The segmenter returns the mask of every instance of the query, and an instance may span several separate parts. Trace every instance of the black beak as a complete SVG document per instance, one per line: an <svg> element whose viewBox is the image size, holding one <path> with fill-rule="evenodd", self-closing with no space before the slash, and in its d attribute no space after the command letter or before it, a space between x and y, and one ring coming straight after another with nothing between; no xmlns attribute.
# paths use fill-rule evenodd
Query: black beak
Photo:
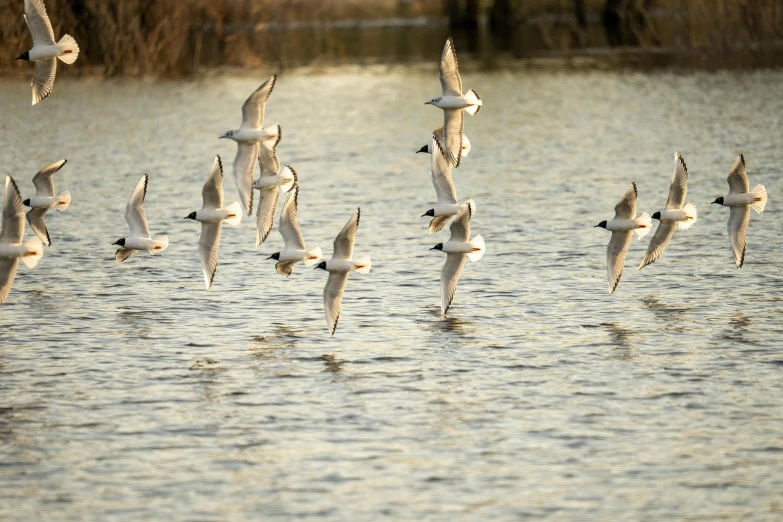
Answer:
<svg viewBox="0 0 783 522"><path fill-rule="evenodd" d="M427 217L428 216L426 213L421 216L419 217Z"/></svg>
<svg viewBox="0 0 783 522"><path fill-rule="evenodd" d="M273 256L268 256L270 257L266 258L267 260L272 259L273 259Z"/></svg>
<svg viewBox="0 0 783 522"><path fill-rule="evenodd" d="M599 225L595 225L594 228L600 227L600 223Z"/></svg>
<svg viewBox="0 0 783 522"><path fill-rule="evenodd" d="M437 248L433 247L428 250L437 250Z"/></svg>

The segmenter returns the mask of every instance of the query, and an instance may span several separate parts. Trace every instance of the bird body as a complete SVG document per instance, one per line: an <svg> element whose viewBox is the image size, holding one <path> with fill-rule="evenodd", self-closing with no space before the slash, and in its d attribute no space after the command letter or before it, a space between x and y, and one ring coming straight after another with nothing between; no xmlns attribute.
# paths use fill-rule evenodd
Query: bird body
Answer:
<svg viewBox="0 0 783 522"><path fill-rule="evenodd" d="M241 222L241 207L238 202L226 208L203 208L195 212L194 220L203 223L218 223L224 221L236 221L238 218Z"/></svg>
<svg viewBox="0 0 783 522"><path fill-rule="evenodd" d="M294 181L291 166L285 166L280 173L265 173L254 182L253 188L257 190L268 190L280 187L283 192L288 192L293 185Z"/></svg>

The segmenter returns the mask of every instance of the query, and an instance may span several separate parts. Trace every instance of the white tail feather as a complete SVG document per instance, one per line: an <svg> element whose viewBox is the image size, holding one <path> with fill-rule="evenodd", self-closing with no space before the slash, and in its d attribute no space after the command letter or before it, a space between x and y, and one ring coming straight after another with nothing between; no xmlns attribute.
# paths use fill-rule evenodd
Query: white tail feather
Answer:
<svg viewBox="0 0 783 522"><path fill-rule="evenodd" d="M239 202L236 202L225 208L231 213L234 214L234 217L230 217L224 220L227 223L231 225L238 225L241 223L242 215L242 210L241 206Z"/></svg>
<svg viewBox="0 0 783 522"><path fill-rule="evenodd" d="M71 197L70 192L66 191L62 193L57 197L58 201L54 208L60 211L66 210L69 206L71 202Z"/></svg>
<svg viewBox="0 0 783 522"><path fill-rule="evenodd" d="M469 140L467 136L463 135L462 140L462 146L461 157L467 157L470 152L471 148L471 145Z"/></svg>
<svg viewBox="0 0 783 522"><path fill-rule="evenodd" d="M64 54L57 57L66 64L71 64L75 62L79 54L79 47L74 38L67 34L66 33L57 44L63 48Z"/></svg>
<svg viewBox="0 0 783 522"><path fill-rule="evenodd" d="M364 256L353 261L356 266L357 266L356 271L361 274L366 274L370 272L371 268L371 260L370 256Z"/></svg>
<svg viewBox="0 0 783 522"><path fill-rule="evenodd" d="M43 245L41 241L38 237L34 237L24 243L25 254L20 258L29 269L35 267L43 256Z"/></svg>
<svg viewBox="0 0 783 522"><path fill-rule="evenodd" d="M470 114L475 115L480 109L482 105L482 101L475 90L470 90L464 95L464 99L471 104L470 106L463 109Z"/></svg>
<svg viewBox="0 0 783 522"><path fill-rule="evenodd" d="M303 262L307 267L319 262L322 259L323 255L322 251L320 247L315 247L306 251L309 257L303 260ZM312 259L312 257L316 257L316 259Z"/></svg>
<svg viewBox="0 0 783 522"><path fill-rule="evenodd" d="M293 170L290 166L286 165L281 171L280 175L286 182L280 185L280 190L284 193L288 193L294 186L297 180L297 176Z"/></svg>
<svg viewBox="0 0 783 522"><path fill-rule="evenodd" d="M750 204L752 209L759 213L763 212L764 209L767 202L767 193L765 187L762 185L758 185L750 192L757 200Z"/></svg>
<svg viewBox="0 0 783 522"><path fill-rule="evenodd" d="M684 212L688 219L684 221L678 221L677 226L679 230L686 230L690 228L697 220L697 212L695 206L692 202L688 202L683 208L682 211Z"/></svg>
<svg viewBox="0 0 783 522"><path fill-rule="evenodd" d="M156 250L149 250L150 253L154 254L159 253L166 249L169 244L169 240L168 236L159 236L161 237L154 238L153 241L156 247L159 246L160 248Z"/></svg>
<svg viewBox="0 0 783 522"><path fill-rule="evenodd" d="M649 214L645 212L635 218L634 221L638 224L639 228L632 230L635 236L640 239L646 235L651 231L652 227L652 222Z"/></svg>
<svg viewBox="0 0 783 522"><path fill-rule="evenodd" d="M479 250L472 252L467 254L468 259L473 262L475 262L482 258L486 251L485 243L483 238L481 235L477 235L470 243L473 248L478 248Z"/></svg>

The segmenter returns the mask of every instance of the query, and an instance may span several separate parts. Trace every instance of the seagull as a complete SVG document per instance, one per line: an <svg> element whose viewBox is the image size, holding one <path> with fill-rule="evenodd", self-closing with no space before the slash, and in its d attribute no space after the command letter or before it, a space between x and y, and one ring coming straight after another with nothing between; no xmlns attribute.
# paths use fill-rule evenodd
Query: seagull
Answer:
<svg viewBox="0 0 783 522"><path fill-rule="evenodd" d="M463 135L462 138L462 145L461 156L462 158L467 157L471 149L471 145L469 140L467 136ZM445 148L445 144L443 130L443 126L434 131L434 135L438 141L441 148ZM434 150L429 143L420 148L416 153L423 153L432 154L433 150Z"/></svg>
<svg viewBox="0 0 783 522"><path fill-rule="evenodd" d="M261 165L261 175L252 187L260 191L257 213L256 248L265 241L272 229L279 197L278 187L285 193L289 192L297 183L297 174L291 166L285 165L278 175L279 163L275 156L274 161L274 170L268 169ZM275 153L262 147L261 155Z"/></svg>
<svg viewBox="0 0 783 522"><path fill-rule="evenodd" d="M659 220L659 225L647 249L646 253L637 270L640 270L660 257L671 239L676 229L687 230L697 221L697 212L694 204L690 202L683 207L687 191L688 173L686 164L678 152L674 152L675 169L669 191L669 195L665 210L655 212L651 218Z"/></svg>
<svg viewBox="0 0 783 522"><path fill-rule="evenodd" d="M67 210L71 202L70 192L66 191L56 196L52 179L52 175L57 172L66 164L67 160L63 159L44 168L35 175L33 179L37 194L32 198L24 200L22 204L32 208L27 214L27 220L30 226L36 234L47 246L51 246L51 240L44 219L47 212L51 207L61 211Z"/></svg>
<svg viewBox="0 0 783 522"><path fill-rule="evenodd" d="M449 240L445 243L439 243L429 250L438 250L447 254L447 258L441 273L441 315L445 317L453 299L457 284L465 263L466 257L473 262L479 261L486 251L484 240L481 235L476 236L470 241L470 220L476 209L474 201L469 199L465 204L463 209L452 223L450 227L451 234Z"/></svg>
<svg viewBox="0 0 783 522"><path fill-rule="evenodd" d="M757 185L753 190L749 192L749 182L746 172L746 166L744 157L741 153L737 158L728 176L727 181L730 187L729 194L718 198L713 202L730 208L730 214L728 222L728 230L730 242L733 250L736 267L741 268L744 262L746 247L746 233L750 216L749 207L759 213L763 212L767 201L767 194L764 185Z"/></svg>
<svg viewBox="0 0 783 522"><path fill-rule="evenodd" d="M297 221L298 198L299 188L297 184L288 194L281 212L278 229L284 240L284 249L271 255L268 259L273 259L277 261L275 267L278 274L288 277L292 272L295 263L302 261L306 266L310 266L318 262L322 257L322 251L320 247L306 249L305 243Z"/></svg>
<svg viewBox="0 0 783 522"><path fill-rule="evenodd" d="M199 248L205 284L208 291L211 287L218 263L218 252L223 220L232 225L239 225L242 218L242 209L240 203L236 202L223 209L223 169L220 155L216 156L207 179L202 190L203 208L190 214L183 219L192 219L201 223L201 235L199 241Z"/></svg>
<svg viewBox="0 0 783 522"><path fill-rule="evenodd" d="M247 215L251 215L253 203L253 170L256 159L262 163L262 168L277 173L278 167L275 149L283 135L280 125L275 125L267 129L262 128L264 117L265 105L274 87L277 75L273 75L270 79L263 83L245 102L242 109L242 123L239 129L225 132L220 138L227 138L236 141L238 146L237 152L234 162L234 175L243 210ZM259 149L264 149L264 153L259 154Z"/></svg>
<svg viewBox="0 0 783 522"><path fill-rule="evenodd" d="M160 236L153 239L150 236L149 228L143 206L148 184L148 176L145 174L136 185L126 206L125 218L130 230L130 235L112 244L121 246L115 253L116 262L122 262L126 260L139 250L146 250L154 255L168 248L169 240L167 236Z"/></svg>
<svg viewBox="0 0 783 522"><path fill-rule="evenodd" d="M424 103L434 105L444 111L444 139L448 156L454 166L459 167L461 152L463 148L462 143L464 120L463 109L472 115L478 113L482 105L482 101L474 89L462 95L462 84L458 69L458 63L453 41L450 36L444 47L440 65L440 80L442 87L442 95Z"/></svg>
<svg viewBox="0 0 783 522"><path fill-rule="evenodd" d="M649 233L652 226L650 216L646 213L642 213L639 217L635 217L636 213L636 204L638 195L636 184L632 183L630 187L615 207L615 216L612 220L600 222L596 227L600 227L612 232L612 236L608 246L606 255L607 259L608 279L610 295L614 293L623 271L625 258L633 234L640 238Z"/></svg>
<svg viewBox="0 0 783 522"><path fill-rule="evenodd" d="M2 228L0 232L0 304L5 302L14 280L19 258L29 268L35 267L43 255L42 241L36 236L22 244L24 232L24 207L16 184L10 175L6 175L4 204L2 216Z"/></svg>
<svg viewBox="0 0 783 522"><path fill-rule="evenodd" d="M451 176L452 165L446 158L440 145L433 136L431 146L433 151L431 161L431 170L432 182L437 195L437 202L434 208L428 210L422 217L428 216L433 218L430 222L429 229L429 233L434 233L443 229L450 219L461 211L462 207L458 202L454 185Z"/></svg>
<svg viewBox="0 0 783 522"><path fill-rule="evenodd" d="M24 0L25 13L24 17L32 37L33 43L32 49L21 54L16 60L35 61L34 75L32 81L32 106L46 98L52 92L56 71L57 58L67 64L73 64L78 57L79 48L74 38L67 34L62 37L59 42L55 42L53 29L42 0Z"/></svg>
<svg viewBox="0 0 783 522"><path fill-rule="evenodd" d="M329 276L324 291L324 302L327 324L331 335L334 335L341 310L341 303L349 272L356 271L362 274L368 274L371 269L371 260L369 256L364 256L356 260L352 260L353 249L360 218L360 207L355 211L334 241L334 250L332 259L320 262L315 268L329 271Z"/></svg>

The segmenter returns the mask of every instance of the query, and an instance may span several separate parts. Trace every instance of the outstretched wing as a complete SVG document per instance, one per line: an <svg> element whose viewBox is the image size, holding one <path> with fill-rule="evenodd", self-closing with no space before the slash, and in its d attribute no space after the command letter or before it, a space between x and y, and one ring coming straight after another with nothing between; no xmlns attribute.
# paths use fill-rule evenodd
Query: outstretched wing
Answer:
<svg viewBox="0 0 783 522"><path fill-rule="evenodd" d="M746 205L741 207L730 207L730 216L728 222L728 232L735 260L736 267L739 268L743 267L746 248L746 231L749 223L750 213L750 207Z"/></svg>
<svg viewBox="0 0 783 522"><path fill-rule="evenodd" d="M636 203L638 195L636 184L633 182L627 191L615 207L615 219L634 219L636 212Z"/></svg>
<svg viewBox="0 0 783 522"><path fill-rule="evenodd" d="M38 237L48 246L51 246L51 241L45 222L45 216L49 208L34 208L27 212L27 220L30 226Z"/></svg>
<svg viewBox="0 0 783 522"><path fill-rule="evenodd" d="M16 184L10 175L6 175L5 186L4 203L2 217L2 229L0 232L0 243L11 244L17 244L22 242L24 230L24 208L21 197Z"/></svg>
<svg viewBox="0 0 783 522"><path fill-rule="evenodd" d="M645 255L638 268L638 270L652 263L660 257L673 236L677 226L677 222L671 221L661 221L656 231L649 244Z"/></svg>
<svg viewBox="0 0 783 522"><path fill-rule="evenodd" d="M287 249L305 250L305 245L303 237L297 221L298 197L299 187L297 185L289 192L280 215L279 226L279 231L283 238L285 247Z"/></svg>
<svg viewBox="0 0 783 522"><path fill-rule="evenodd" d="M45 167L36 174L33 179L33 182L36 189L36 195L47 197L55 197L55 192L52 175L60 170L67 162L67 160L63 159Z"/></svg>
<svg viewBox="0 0 783 522"><path fill-rule="evenodd" d="M451 174L452 168L452 164L446 157L437 139L433 137L431 145L432 150L431 169L432 182L436 192L438 203L442 203L457 204L458 202L454 185Z"/></svg>
<svg viewBox="0 0 783 522"><path fill-rule="evenodd" d="M681 209L685 201L687 192L688 172L687 167L682 157L675 151L675 169L672 181L670 187L669 195L666 206L666 210L677 210Z"/></svg>
<svg viewBox="0 0 783 522"><path fill-rule="evenodd" d="M463 204L463 207L449 228L451 233L449 241L458 242L468 242L470 234L470 220L476 208L472 199Z"/></svg>
<svg viewBox="0 0 783 522"><path fill-rule="evenodd" d="M254 182L253 177L253 172L258 149L258 143L248 143L238 142L237 153L233 164L235 180L243 211L247 216L252 214L254 191L253 186Z"/></svg>
<svg viewBox="0 0 783 522"><path fill-rule="evenodd" d="M730 193L747 193L749 190L749 181L746 172L746 166L743 154L739 154L728 176L727 181L730 187Z"/></svg>
<svg viewBox="0 0 783 522"><path fill-rule="evenodd" d="M53 29L42 0L25 0L24 4L25 10L25 19L32 37L34 46L45 45L54 45L55 42Z"/></svg>
<svg viewBox="0 0 783 522"><path fill-rule="evenodd" d="M356 211L351 217L336 238L334 242L334 249L333 258L351 260L353 249L356 233L357 235L360 219L360 207Z"/></svg>
<svg viewBox="0 0 783 522"><path fill-rule="evenodd" d="M147 189L149 175L145 174L136 185L130 198L126 206L125 219L129 227L131 236L146 238L150 237L148 224L143 205Z"/></svg>
<svg viewBox="0 0 783 522"><path fill-rule="evenodd" d="M442 316L445 316L450 306L454 296L459 278L465 264L466 254L455 254L449 253L442 269L441 278L441 310Z"/></svg>
<svg viewBox="0 0 783 522"><path fill-rule="evenodd" d="M267 238L273 227L275 214L280 193L278 187L260 191L257 213L257 224L256 247L260 246Z"/></svg>
<svg viewBox="0 0 783 522"><path fill-rule="evenodd" d="M455 167L459 167L462 153L462 142L464 122L464 111L461 109L444 109L444 133L445 153L449 160Z"/></svg>
<svg viewBox="0 0 783 522"><path fill-rule="evenodd" d="M348 272L330 272L324 291L324 302L327 324L331 335L334 335L340 315L341 307L341 303L348 277Z"/></svg>
<svg viewBox="0 0 783 522"><path fill-rule="evenodd" d="M631 242L632 236L632 231L614 231L612 235L611 239L607 248L606 256L607 260L608 280L610 294L614 293L623 272L626 254Z"/></svg>
<svg viewBox="0 0 783 522"><path fill-rule="evenodd" d="M32 88L32 106L47 98L52 91L56 73L56 58L40 60L35 62L34 73L31 84Z"/></svg>
<svg viewBox="0 0 783 522"><path fill-rule="evenodd" d="M218 262L218 253L221 235L222 221L215 223L202 223L202 229L199 241L199 246L203 275L207 291L211 288Z"/></svg>
<svg viewBox="0 0 783 522"><path fill-rule="evenodd" d="M222 162L219 155L216 156L202 191L203 208L220 209L223 205L223 180L224 176L223 171Z"/></svg>
<svg viewBox="0 0 783 522"><path fill-rule="evenodd" d="M442 87L442 92L444 96L462 96L462 84L458 69L458 62L452 38L449 36L443 50L440 66L440 70L439 74Z"/></svg>
<svg viewBox="0 0 783 522"><path fill-rule="evenodd" d="M5 302L13 284L18 264L18 258L10 258L0 257L0 304Z"/></svg>
<svg viewBox="0 0 783 522"><path fill-rule="evenodd" d="M265 109L265 104L273 89L276 81L276 75L273 75L270 79L265 82L247 99L242 108L243 118L241 128L251 128L255 129L262 128Z"/></svg>

